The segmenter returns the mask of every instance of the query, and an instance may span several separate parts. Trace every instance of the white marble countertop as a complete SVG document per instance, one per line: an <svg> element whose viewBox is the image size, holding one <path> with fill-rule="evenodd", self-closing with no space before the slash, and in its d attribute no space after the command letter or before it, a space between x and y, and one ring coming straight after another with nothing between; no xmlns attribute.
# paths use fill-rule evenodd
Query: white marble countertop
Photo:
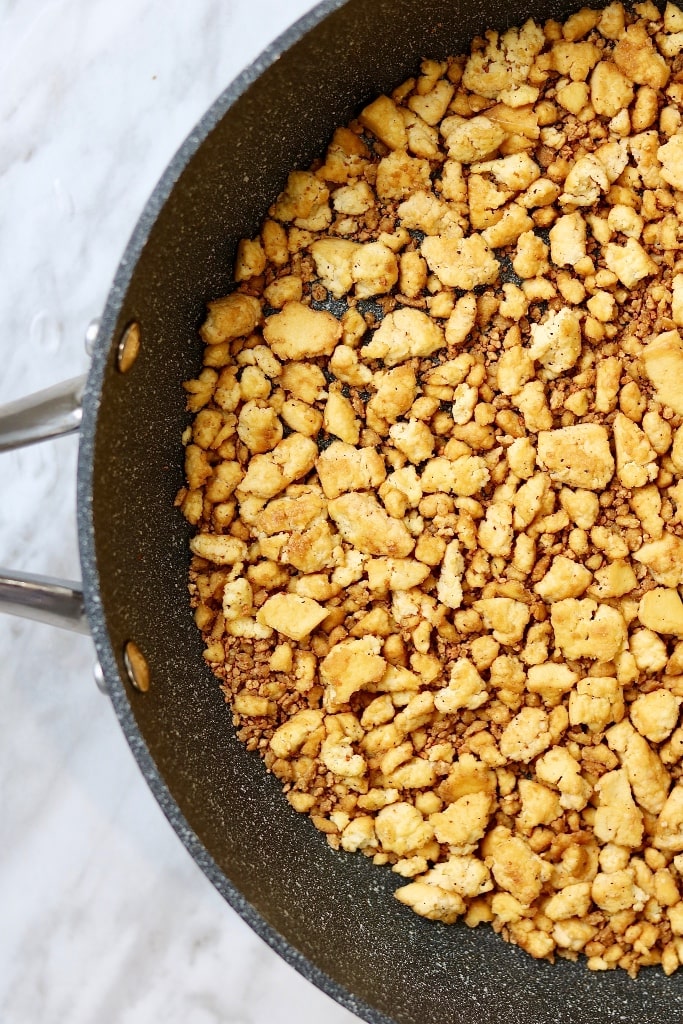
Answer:
<svg viewBox="0 0 683 1024"><path fill-rule="evenodd" d="M0 616L1 711L0 716L0 1020L5 1024L263 1024L351 1023L355 1019L295 973L259 940L222 900L185 851L147 789L107 700L93 682L94 649L88 639ZM265 45L313 4L310 0L25 0L0 4L0 404L86 370L83 336L89 320L100 313L119 258L145 201L172 154L213 99ZM0 456L0 565L75 578L79 575L75 525L75 438Z"/></svg>

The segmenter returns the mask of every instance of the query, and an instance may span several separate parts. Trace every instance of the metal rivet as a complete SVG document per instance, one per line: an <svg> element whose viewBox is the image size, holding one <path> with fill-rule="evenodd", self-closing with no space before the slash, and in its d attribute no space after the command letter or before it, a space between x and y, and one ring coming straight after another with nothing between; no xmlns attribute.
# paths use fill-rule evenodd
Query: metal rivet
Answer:
<svg viewBox="0 0 683 1024"><path fill-rule="evenodd" d="M124 662L129 679L132 685L139 691L143 693L148 692L150 685L150 673L148 663L139 648L133 641L129 641L125 646L124 651Z"/></svg>
<svg viewBox="0 0 683 1024"><path fill-rule="evenodd" d="M97 339L101 323L100 318L96 317L91 320L85 332L85 345L86 353L90 356L92 356Z"/></svg>
<svg viewBox="0 0 683 1024"><path fill-rule="evenodd" d="M93 667L93 678L98 689L103 695L108 695L108 689L102 668L98 660L96 661Z"/></svg>
<svg viewBox="0 0 683 1024"><path fill-rule="evenodd" d="M141 339L140 325L134 321L125 330L119 343L117 355L117 363L119 371L124 374L128 372L135 362L139 354Z"/></svg>

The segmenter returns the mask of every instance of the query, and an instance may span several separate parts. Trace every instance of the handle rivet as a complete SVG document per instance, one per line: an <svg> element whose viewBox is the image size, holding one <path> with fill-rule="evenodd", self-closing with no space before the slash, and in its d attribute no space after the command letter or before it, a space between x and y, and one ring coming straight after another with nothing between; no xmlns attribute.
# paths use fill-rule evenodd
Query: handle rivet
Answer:
<svg viewBox="0 0 683 1024"><path fill-rule="evenodd" d="M139 354L141 339L141 334L139 322L133 321L126 329L123 334L119 343L117 354L117 365L120 372L124 374L129 371L135 362Z"/></svg>
<svg viewBox="0 0 683 1024"><path fill-rule="evenodd" d="M132 685L141 693L145 693L149 690L150 684L150 671L147 661L137 645L132 641L128 641L124 648L124 662L129 679Z"/></svg>
<svg viewBox="0 0 683 1024"><path fill-rule="evenodd" d="M88 356L92 356L94 351L101 323L100 317L96 317L91 320L86 330L84 339L86 352Z"/></svg>

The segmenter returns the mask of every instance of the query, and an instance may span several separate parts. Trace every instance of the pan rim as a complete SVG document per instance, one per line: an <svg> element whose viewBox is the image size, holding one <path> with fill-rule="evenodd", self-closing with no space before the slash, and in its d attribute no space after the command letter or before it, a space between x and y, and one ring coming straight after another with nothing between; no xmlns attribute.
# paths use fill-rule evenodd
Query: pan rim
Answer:
<svg viewBox="0 0 683 1024"><path fill-rule="evenodd" d="M144 206L120 260L107 297L83 397L83 417L80 431L77 471L77 527L85 607L91 633L113 707L125 737L149 788L177 836L198 867L229 905L268 946L308 981L350 1012L371 1024L395 1024L394 1020L358 998L310 960L264 918L222 871L187 821L160 772L137 725L110 639L100 592L100 579L97 561L92 494L94 478L95 438L105 376L113 346L114 336L129 286L141 255L159 216L180 177L196 153L218 123L254 82L287 51L334 12L346 4L348 0L323 0L291 25L271 43L225 88L192 129L169 162Z"/></svg>

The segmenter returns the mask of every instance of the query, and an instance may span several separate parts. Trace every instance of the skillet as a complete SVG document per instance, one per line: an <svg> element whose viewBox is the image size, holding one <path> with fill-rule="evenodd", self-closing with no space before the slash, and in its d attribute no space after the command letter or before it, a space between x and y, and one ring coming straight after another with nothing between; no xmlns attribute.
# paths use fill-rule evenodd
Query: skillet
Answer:
<svg viewBox="0 0 683 1024"><path fill-rule="evenodd" d="M182 840L217 888L270 944L309 978L362 1017L372 1021L611 1021L680 1019L683 999L680 982L646 971L636 984L621 976L589 975L582 966L536 964L483 929L474 932L417 921L390 898L398 880L361 859L332 853L307 821L295 816L258 763L233 741L221 695L201 661L201 642L186 608L186 530L170 506L181 480L182 380L196 372L201 352L194 336L205 301L227 290L235 239L252 232L292 166L305 166L324 145L332 129L374 93L407 76L420 55L456 52L482 27L518 23L528 15L565 17L573 7L544 5L481 8L380 2L370 7L352 0L344 6L329 2L293 30L221 97L171 164L137 227L110 294L86 391L79 463L79 530L88 616L107 684L124 731L152 789ZM143 696L128 681L122 649L133 638L149 660L152 686ZM141 354L128 375L118 373L115 349L129 323L141 324ZM269 61L284 46L292 46L274 65Z"/></svg>

